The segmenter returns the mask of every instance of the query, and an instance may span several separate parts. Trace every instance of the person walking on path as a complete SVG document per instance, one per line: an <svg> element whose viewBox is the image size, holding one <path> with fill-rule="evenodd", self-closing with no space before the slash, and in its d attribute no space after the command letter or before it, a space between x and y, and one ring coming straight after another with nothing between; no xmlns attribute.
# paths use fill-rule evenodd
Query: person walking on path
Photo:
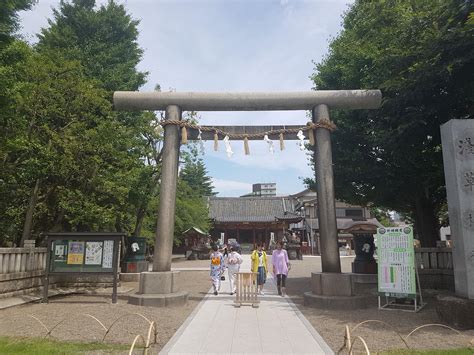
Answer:
<svg viewBox="0 0 474 355"><path fill-rule="evenodd" d="M273 273L277 278L277 284L278 294L285 297L286 291L286 280L290 266L287 251L282 248L282 242L278 241L276 244L276 249L273 251L272 256Z"/></svg>
<svg viewBox="0 0 474 355"><path fill-rule="evenodd" d="M220 291L221 276L223 269L224 265L223 258L222 254L218 250L217 245L213 245L212 250L214 251L210 255L210 275L212 284L214 291L214 295L218 295L219 289Z"/></svg>
<svg viewBox="0 0 474 355"><path fill-rule="evenodd" d="M225 272L227 268L227 260L229 255L228 250L228 248L226 244L225 243L222 247L223 263L223 267L221 273L221 281L225 280Z"/></svg>
<svg viewBox="0 0 474 355"><path fill-rule="evenodd" d="M268 270L267 261L267 255L263 248L263 244L258 242L256 249L252 252L251 259L251 272L258 272L257 279L257 283L259 290L259 295L264 295L263 288L265 283Z"/></svg>
<svg viewBox="0 0 474 355"><path fill-rule="evenodd" d="M227 259L227 263L228 273L230 285L230 294L232 295L236 292L235 277L235 273L239 272L243 259L234 246L230 246L230 252Z"/></svg>

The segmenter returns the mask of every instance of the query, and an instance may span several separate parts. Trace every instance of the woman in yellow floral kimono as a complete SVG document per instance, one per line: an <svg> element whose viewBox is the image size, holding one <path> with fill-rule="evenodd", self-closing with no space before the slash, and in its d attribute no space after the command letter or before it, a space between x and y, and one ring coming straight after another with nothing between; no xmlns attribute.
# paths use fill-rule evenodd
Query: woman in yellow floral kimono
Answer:
<svg viewBox="0 0 474 355"><path fill-rule="evenodd" d="M221 275L224 269L224 265L223 256L218 250L217 245L212 246L213 251L210 256L210 274L212 285L214 289L214 295L217 295L220 289Z"/></svg>

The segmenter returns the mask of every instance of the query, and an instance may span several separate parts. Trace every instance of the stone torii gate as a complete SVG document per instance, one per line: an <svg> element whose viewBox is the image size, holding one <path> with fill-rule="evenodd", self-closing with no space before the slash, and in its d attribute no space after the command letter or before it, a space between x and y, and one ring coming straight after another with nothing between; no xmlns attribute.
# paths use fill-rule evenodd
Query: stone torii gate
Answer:
<svg viewBox="0 0 474 355"><path fill-rule="evenodd" d="M181 121L183 111L261 111L284 110L311 110L313 123L330 122L329 109L375 109L380 107L382 96L380 90L341 90L333 91L283 92L210 93L184 92L114 92L114 106L116 110L140 111L142 110L165 111L165 120ZM129 298L129 303L153 306L160 306L185 302L188 294L179 290L178 283L178 272L171 271L171 263L174 229L175 205L180 143L178 125L169 124L164 126L164 137L162 171L157 229L153 265L153 271L141 274L139 292ZM315 170L318 201L318 213L320 233L322 268L323 273L340 273L341 269L338 246L332 161L331 137L328 129L320 128L315 131ZM263 133L269 130L269 126L225 126L234 132ZM203 139L207 138L203 131ZM285 126L286 128L299 126Z"/></svg>

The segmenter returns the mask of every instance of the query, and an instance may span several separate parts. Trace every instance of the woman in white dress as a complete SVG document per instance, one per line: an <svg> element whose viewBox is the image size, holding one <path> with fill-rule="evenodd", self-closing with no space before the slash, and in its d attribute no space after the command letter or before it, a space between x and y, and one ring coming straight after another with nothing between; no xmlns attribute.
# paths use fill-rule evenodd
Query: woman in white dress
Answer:
<svg viewBox="0 0 474 355"><path fill-rule="evenodd" d="M235 277L235 273L239 272L240 266L242 264L243 260L240 254L236 251L234 246L230 246L230 252L227 259L227 263L228 273L230 284L230 294L232 295L236 292Z"/></svg>

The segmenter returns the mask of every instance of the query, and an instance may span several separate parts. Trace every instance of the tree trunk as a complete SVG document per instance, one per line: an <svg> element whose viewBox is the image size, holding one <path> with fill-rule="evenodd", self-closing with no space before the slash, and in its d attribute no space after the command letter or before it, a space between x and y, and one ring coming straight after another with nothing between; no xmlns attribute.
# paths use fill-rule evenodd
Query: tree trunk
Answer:
<svg viewBox="0 0 474 355"><path fill-rule="evenodd" d="M25 219L22 236L19 244L20 248L24 243L24 241L31 238L31 232L33 221L33 217L36 206L38 199L38 194L40 186L40 179L37 179L34 187L31 193L28 207L26 213Z"/></svg>
<svg viewBox="0 0 474 355"><path fill-rule="evenodd" d="M135 237L139 237L140 236L144 218L146 214L146 206L140 206L137 211L136 216L136 222L134 231L132 235Z"/></svg>
<svg viewBox="0 0 474 355"><path fill-rule="evenodd" d="M120 232L124 231L122 229L121 218L118 214L115 221L115 231L120 233Z"/></svg>
<svg viewBox="0 0 474 355"><path fill-rule="evenodd" d="M137 210L136 215L136 221L134 231L132 236L139 237L141 233L144 218L145 218L149 201L152 197L142 200ZM151 186L149 188L149 196L155 196L156 189L159 185L159 179L161 178L161 174L156 174L151 176L152 182Z"/></svg>
<svg viewBox="0 0 474 355"><path fill-rule="evenodd" d="M414 226L422 247L436 247L436 241L440 239L439 236L439 223L436 216L434 206L432 202L423 195L421 195L416 198L415 209L415 221Z"/></svg>
<svg viewBox="0 0 474 355"><path fill-rule="evenodd" d="M51 227L51 232L62 232L63 230L63 221L65 214L65 210L63 209L62 208L58 214L57 213L52 229Z"/></svg>

